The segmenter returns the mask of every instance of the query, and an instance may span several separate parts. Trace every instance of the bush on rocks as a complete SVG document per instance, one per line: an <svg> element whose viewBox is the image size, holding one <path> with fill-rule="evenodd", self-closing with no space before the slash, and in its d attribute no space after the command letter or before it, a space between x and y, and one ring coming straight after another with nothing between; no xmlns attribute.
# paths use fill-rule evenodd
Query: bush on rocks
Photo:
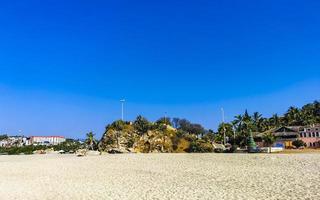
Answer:
<svg viewBox="0 0 320 200"><path fill-rule="evenodd" d="M201 139L194 141L191 142L189 147L188 152L201 153L206 153L213 152L213 148L212 144L205 141Z"/></svg>

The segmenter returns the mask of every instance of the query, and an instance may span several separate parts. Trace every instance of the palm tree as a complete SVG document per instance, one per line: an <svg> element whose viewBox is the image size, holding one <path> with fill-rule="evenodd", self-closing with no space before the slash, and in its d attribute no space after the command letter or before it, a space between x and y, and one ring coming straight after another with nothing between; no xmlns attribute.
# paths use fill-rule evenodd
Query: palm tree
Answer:
<svg viewBox="0 0 320 200"><path fill-rule="evenodd" d="M275 127L279 127L280 125L280 119L278 115L277 114L273 114L271 118L269 119L271 126Z"/></svg>
<svg viewBox="0 0 320 200"><path fill-rule="evenodd" d="M252 130L253 126L253 122L251 116L249 115L247 110L245 110L245 112L243 116L243 122L242 131L246 137L248 137L251 130Z"/></svg>
<svg viewBox="0 0 320 200"><path fill-rule="evenodd" d="M91 132L90 132L86 134L86 138L87 136L86 140L86 144L89 145L89 149L94 150L94 146L96 143L96 139L93 137L96 135Z"/></svg>
<svg viewBox="0 0 320 200"><path fill-rule="evenodd" d="M240 113L240 115L235 116L235 118L232 122L232 123L234 126L237 132L240 132L241 130L241 128L243 124L243 117Z"/></svg>
<svg viewBox="0 0 320 200"><path fill-rule="evenodd" d="M268 119L266 118L261 118L260 127L261 128L257 131L262 132L264 132L270 129L270 124Z"/></svg>
<svg viewBox="0 0 320 200"><path fill-rule="evenodd" d="M271 134L273 133L268 133L263 136L263 141L266 143L269 148L269 152L271 153L271 147L274 142L275 142L275 137Z"/></svg>
<svg viewBox="0 0 320 200"><path fill-rule="evenodd" d="M263 120L262 116L263 115L258 112L254 112L253 117L252 115L253 124L256 130L254 131L261 131L261 125Z"/></svg>
<svg viewBox="0 0 320 200"><path fill-rule="evenodd" d="M314 107L314 115L317 123L320 123L320 102L318 101L316 101L313 103Z"/></svg>
<svg viewBox="0 0 320 200"><path fill-rule="evenodd" d="M287 124L290 125L296 126L299 125L303 125L301 118L301 114L299 109L295 107L291 106L288 110L284 117Z"/></svg>
<svg viewBox="0 0 320 200"><path fill-rule="evenodd" d="M304 125L311 125L316 124L318 120L317 121L317 116L320 116L320 112L318 115L317 110L317 102L313 102L315 103L306 104L306 105L302 107L301 112L301 117L303 121Z"/></svg>

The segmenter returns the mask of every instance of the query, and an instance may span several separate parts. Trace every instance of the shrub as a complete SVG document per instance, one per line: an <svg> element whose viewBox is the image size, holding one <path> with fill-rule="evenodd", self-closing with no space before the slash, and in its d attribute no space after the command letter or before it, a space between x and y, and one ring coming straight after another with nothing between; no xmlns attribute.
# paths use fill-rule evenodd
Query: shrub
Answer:
<svg viewBox="0 0 320 200"><path fill-rule="evenodd" d="M138 131L139 135L142 135L147 132L150 128L150 122L145 118L140 115L136 118L136 119L133 124L135 129Z"/></svg>
<svg viewBox="0 0 320 200"><path fill-rule="evenodd" d="M127 141L127 146L128 148L132 148L135 142L135 141L133 137L129 137Z"/></svg>
<svg viewBox="0 0 320 200"><path fill-rule="evenodd" d="M31 146L14 147L5 148L3 147L0 148L0 153L6 153L10 155L27 154L33 154L34 151L39 150L43 150L47 147L43 146L37 146L29 145Z"/></svg>
<svg viewBox="0 0 320 200"><path fill-rule="evenodd" d="M192 142L191 142L189 147L188 152L201 153L206 153L213 152L213 147L210 143L206 142L203 140L197 140Z"/></svg>
<svg viewBox="0 0 320 200"><path fill-rule="evenodd" d="M178 153L188 152L187 151L189 150L190 146L190 142L183 138L181 139L180 139L177 145L177 147L175 151Z"/></svg>
<svg viewBox="0 0 320 200"><path fill-rule="evenodd" d="M80 142L76 141L66 141L64 142L63 142L57 145L53 146L54 150L57 151L62 150L66 152L72 151L76 152L75 151L81 148L81 146Z"/></svg>
<svg viewBox="0 0 320 200"><path fill-rule="evenodd" d="M298 148L299 148L307 145L301 140L296 140L292 142L293 145Z"/></svg>

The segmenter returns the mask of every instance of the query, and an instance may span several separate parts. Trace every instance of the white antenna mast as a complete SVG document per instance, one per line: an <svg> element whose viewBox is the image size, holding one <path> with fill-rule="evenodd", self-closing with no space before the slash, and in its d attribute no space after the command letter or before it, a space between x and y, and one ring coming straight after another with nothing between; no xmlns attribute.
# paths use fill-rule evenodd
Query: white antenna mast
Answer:
<svg viewBox="0 0 320 200"><path fill-rule="evenodd" d="M121 99L123 100L120 100L121 104L121 118L123 122L124 120L124 107L125 99Z"/></svg>
<svg viewBox="0 0 320 200"><path fill-rule="evenodd" d="M221 108L222 117L223 129L223 142L225 146L226 144L226 136L225 121L224 110L225 109Z"/></svg>

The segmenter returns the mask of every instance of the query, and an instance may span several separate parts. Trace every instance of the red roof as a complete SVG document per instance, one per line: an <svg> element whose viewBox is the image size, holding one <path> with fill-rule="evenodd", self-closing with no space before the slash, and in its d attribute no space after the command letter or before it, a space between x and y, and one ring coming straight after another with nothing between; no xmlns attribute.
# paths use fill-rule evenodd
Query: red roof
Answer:
<svg viewBox="0 0 320 200"><path fill-rule="evenodd" d="M60 138L64 138L64 136L31 136L31 138L35 138L44 137L46 138L51 137Z"/></svg>

